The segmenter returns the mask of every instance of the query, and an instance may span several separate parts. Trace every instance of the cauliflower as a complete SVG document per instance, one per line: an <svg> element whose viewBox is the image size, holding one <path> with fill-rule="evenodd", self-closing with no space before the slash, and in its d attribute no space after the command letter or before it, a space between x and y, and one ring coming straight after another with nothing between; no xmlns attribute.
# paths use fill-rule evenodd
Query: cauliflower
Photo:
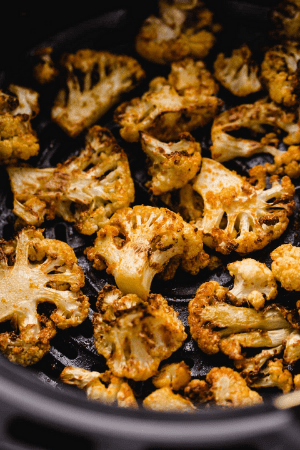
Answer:
<svg viewBox="0 0 300 450"><path fill-rule="evenodd" d="M208 354L215 354L221 351L237 362L237 367L246 369L247 361L242 353L242 348L267 348L271 349L280 346L287 348L283 356L285 362L289 364L295 361L296 352L291 353L293 341L288 344L288 339L299 335L297 322L294 318L294 313L279 305L273 304L259 311L249 307L236 306L238 303L232 293L214 281L203 283L198 289L195 298L189 302L189 315L188 320L192 337L197 343L201 350ZM259 361L252 358L249 362L254 367ZM272 355L259 355L267 359ZM240 363L245 364L242 368Z"/></svg>
<svg viewBox="0 0 300 450"><path fill-rule="evenodd" d="M200 59L206 57L216 40L215 34L220 31L220 25L213 23L213 13L207 9L202 1L198 0L183 2L176 0L159 0L158 4L159 10L159 17L152 15L145 20L136 38L135 46L138 53L143 57L157 64L168 64L174 61L180 60L188 56Z"/></svg>
<svg viewBox="0 0 300 450"><path fill-rule="evenodd" d="M85 390L87 394L87 399L94 400L107 404L111 404L117 402L117 406L128 408L128 407L135 408L139 408L133 392L128 383L123 379L112 375L110 371L102 373L87 370L75 367L65 367L60 375L60 379L65 383L73 385Z"/></svg>
<svg viewBox="0 0 300 450"><path fill-rule="evenodd" d="M291 373L288 369L283 369L283 363L281 359L278 359L274 361L268 361L266 367L262 369L250 383L250 387L257 388L277 387L283 391L284 394L290 392L293 387L293 377Z"/></svg>
<svg viewBox="0 0 300 450"><path fill-rule="evenodd" d="M165 193L160 196L161 199L167 207L176 212L179 212L183 218L187 221L195 221L201 218L204 205L201 197L193 188L192 182L188 183L180 189L172 192Z"/></svg>
<svg viewBox="0 0 300 450"><path fill-rule="evenodd" d="M264 166L268 173L272 175L273 174L281 175L285 174L291 178L298 178L300 175L300 146L291 145L286 151L282 151L275 155L273 164L267 163Z"/></svg>
<svg viewBox="0 0 300 450"><path fill-rule="evenodd" d="M150 163L148 171L152 177L152 181L147 183L154 195L159 195L172 190L180 188L189 182L196 175L199 170L201 162L201 149L200 144L187 132L179 135L179 142L164 143L156 139L145 133L141 133L141 142L142 148L148 157Z"/></svg>
<svg viewBox="0 0 300 450"><path fill-rule="evenodd" d="M11 110L12 100L9 101L10 105L8 108L7 112L11 112L14 116L19 115L26 115L31 119L37 116L40 110L39 101L39 93L30 88L19 86L14 84L10 84L8 88L9 93L17 100L16 106Z"/></svg>
<svg viewBox="0 0 300 450"><path fill-rule="evenodd" d="M33 75L37 82L43 85L49 83L53 81L58 77L59 73L58 69L56 68L54 63L52 59L53 47L40 47L35 51L34 56L37 62L34 66L33 71Z"/></svg>
<svg viewBox="0 0 300 450"><path fill-rule="evenodd" d="M169 387L176 391L182 389L190 382L191 378L191 372L189 366L183 362L177 363L173 363L163 366L157 374L152 377L152 382L156 388Z"/></svg>
<svg viewBox="0 0 300 450"><path fill-rule="evenodd" d="M130 294L123 296L122 292L113 286L106 285L99 294L97 304L98 313L94 314L93 322L94 328L95 345L97 352L105 357L108 367L115 376L130 378L136 381L145 380L155 374L161 361L167 358L182 345L187 336L183 325L174 310L160 294L152 294L144 301L135 294Z"/></svg>
<svg viewBox="0 0 300 450"><path fill-rule="evenodd" d="M99 120L106 112L120 100L122 94L132 90L145 75L144 71L135 59L125 55L115 55L109 52L86 49L82 49L73 54L65 54L60 63L66 72L66 86L59 91L55 100L51 113L52 120L56 123L71 137L75 137Z"/></svg>
<svg viewBox="0 0 300 450"><path fill-rule="evenodd" d="M258 74L259 67L251 58L252 56L251 51L248 46L244 44L238 49L234 49L230 57L225 57L224 53L219 53L214 63L214 74L217 80L227 89L233 94L240 97L243 97L261 90L262 86Z"/></svg>
<svg viewBox="0 0 300 450"><path fill-rule="evenodd" d="M143 406L147 409L156 411L169 412L193 412L196 408L189 399L185 398L179 394L175 394L169 386L166 386L156 390L146 397L143 402Z"/></svg>
<svg viewBox="0 0 300 450"><path fill-rule="evenodd" d="M134 187L126 154L118 145L112 134L108 129L96 125L88 131L86 138L86 147L78 157L74 157L54 168L36 169L38 168L12 166L7 169L10 179L12 190L14 194L14 213L20 218L23 223L38 226L44 221L45 217L52 219L57 215L70 222L74 222L76 227L81 233L90 235L107 223L110 217L117 209L129 205L134 199Z"/></svg>
<svg viewBox="0 0 300 450"><path fill-rule="evenodd" d="M165 271L165 278L172 278L181 261L183 269L196 275L199 270L207 265L209 257L203 250L202 241L202 235L196 228L184 222L180 215L174 213L167 209L141 205L137 205L132 208L124 208L117 211L111 218L108 224L99 231L93 247L87 250L87 255L90 260L94 260L94 267L100 270L104 268L103 260L107 266L107 272L113 275L117 285L122 292L126 294L134 293L146 301L149 292L153 277L158 273Z"/></svg>
<svg viewBox="0 0 300 450"><path fill-rule="evenodd" d="M261 65L261 77L269 92L270 98L275 102L283 105L289 107L297 105L299 101L299 90L300 86L299 77L298 63L300 59L300 45L296 42L287 42L283 44L276 45L267 51L264 56L264 59Z"/></svg>
<svg viewBox="0 0 300 450"><path fill-rule="evenodd" d="M33 364L40 360L49 349L49 341L55 334L55 325L59 328L64 329L71 326L77 326L87 317L89 306L88 298L81 293L80 289L84 284L84 275L82 270L77 264L77 260L73 251L66 243L50 239L44 239L41 231L33 228L28 228L21 231L15 240L7 242L2 239L1 248L0 279L0 321L2 322L10 320L16 331L10 332L4 332L0 334L0 350L13 362L24 366ZM48 319L37 314L37 305L42 302L52 302L56 307Z"/></svg>
<svg viewBox="0 0 300 450"><path fill-rule="evenodd" d="M203 217L197 220L195 224L203 233L203 240L205 244L224 254L228 254L233 250L243 255L265 247L268 243L282 235L289 222L288 218L294 210L294 193L295 189L291 182L290 178L286 176L281 179L281 185L275 177L271 187L265 190L266 180L264 169L260 167L258 171L255 167L250 171L250 175L258 178L259 184L254 186L237 174L229 170L219 163L211 159L203 158L200 174L195 178L193 186L194 190L202 196L204 204Z"/></svg>
<svg viewBox="0 0 300 450"><path fill-rule="evenodd" d="M296 374L294 377L294 384L295 390L299 390L300 388L300 374Z"/></svg>
<svg viewBox="0 0 300 450"><path fill-rule="evenodd" d="M264 136L261 141L239 137L235 137L229 134L230 132L246 128L255 134L262 133L267 133L263 125L275 127L275 131L282 130L288 134L282 139L287 145L300 143L300 127L296 115L292 112L286 112L279 106L272 102L268 103L264 100L259 100L252 104L244 104L225 111L215 118L211 131L212 146L210 147L212 158L220 162L224 162L237 157L248 157L258 153L269 153L274 157L283 154L277 147L279 142L275 133L270 133Z"/></svg>
<svg viewBox="0 0 300 450"><path fill-rule="evenodd" d="M120 134L125 140L131 142L139 142L140 133L144 131L162 141L176 140L181 132L194 130L195 128L204 126L210 122L217 113L223 102L216 97L218 86L202 61L195 62L190 58L171 64L171 71L167 79L163 77L156 77L149 83L149 90L140 97L135 98L118 106L115 111L114 120L121 125Z"/></svg>
<svg viewBox="0 0 300 450"><path fill-rule="evenodd" d="M285 0L274 7L271 13L271 19L274 24L274 30L272 30L272 35L276 38L282 40L288 39L292 39L299 40L300 36L300 0Z"/></svg>
<svg viewBox="0 0 300 450"><path fill-rule="evenodd" d="M288 291L300 291L299 267L300 257L300 247L295 247L290 244L283 244L275 249L270 255L273 261L271 267L272 272L276 279L281 283L282 287Z"/></svg>

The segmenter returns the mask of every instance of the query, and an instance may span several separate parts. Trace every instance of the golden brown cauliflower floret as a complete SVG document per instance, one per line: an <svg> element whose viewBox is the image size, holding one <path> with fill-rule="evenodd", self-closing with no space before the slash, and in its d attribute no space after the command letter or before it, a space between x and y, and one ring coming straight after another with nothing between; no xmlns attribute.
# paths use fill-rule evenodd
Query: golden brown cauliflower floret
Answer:
<svg viewBox="0 0 300 450"><path fill-rule="evenodd" d="M129 205L134 199L134 187L126 154L118 145L112 134L108 129L96 125L89 130L86 139L86 147L78 157L74 157L54 168L47 168L41 169L26 167L9 167L8 171L14 198L14 213L20 218L22 222L31 225L38 226L42 224L46 217L51 220L56 216L62 217L65 221L74 222L76 227L81 233L90 235L107 223L111 215L118 209Z"/></svg>
<svg viewBox="0 0 300 450"><path fill-rule="evenodd" d="M182 389L190 382L191 378L191 373L190 369L188 365L182 361L182 362L178 363L174 363L168 364L162 367L157 374L152 377L152 382L156 388L169 387L176 391Z"/></svg>
<svg viewBox="0 0 300 450"><path fill-rule="evenodd" d="M219 163L211 159L203 158L200 174L195 178L193 187L202 197L204 204L203 217L197 220L195 224L203 233L203 240L205 244L224 254L228 254L233 250L243 255L265 247L268 243L277 238L285 231L289 222L288 218L294 210L294 188L289 177L285 176L281 179L281 183L274 177L271 189L265 189L266 179L263 168L256 174L255 168L250 171L250 175L260 177L258 186L254 186L234 172L229 170Z"/></svg>
<svg viewBox="0 0 300 450"><path fill-rule="evenodd" d="M182 217L165 208L159 208L141 205L137 205L132 208L124 208L117 211L111 218L108 224L99 231L93 247L87 251L88 258L94 260L94 267L100 270L104 268L103 260L107 266L107 272L113 275L117 285L125 294L134 293L145 300L148 296L153 278L156 274L164 271L164 278L172 278L180 262L184 270L196 275L199 270L208 264L209 257L203 250L202 235L197 229L183 221Z"/></svg>
<svg viewBox="0 0 300 450"><path fill-rule="evenodd" d="M288 291L300 291L300 279L299 275L300 271L299 269L300 255L300 248L293 246L290 244L283 244L275 249L270 255L272 259L271 269L276 279L281 283L282 287Z"/></svg>
<svg viewBox="0 0 300 450"><path fill-rule="evenodd" d="M140 132L146 132L162 141L177 140L180 133L204 126L209 123L218 112L222 101L216 97L218 86L202 61L196 62L189 58L172 64L170 73L167 79L163 77L156 77L149 83L149 90L139 98L135 98L118 106L115 111L114 120L121 125L120 134L125 140L131 142L138 142Z"/></svg>
<svg viewBox="0 0 300 450"><path fill-rule="evenodd" d="M277 103L289 107L297 105L299 101L300 88L298 63L300 59L300 45L296 42L287 42L283 44L276 45L266 52L261 67L261 77L269 92L270 98Z"/></svg>
<svg viewBox="0 0 300 450"><path fill-rule="evenodd" d="M242 97L260 91L262 87L258 74L259 67L252 59L252 53L248 46L245 44L238 49L233 49L231 57L225 57L224 53L219 53L214 63L214 75L219 82L234 95Z"/></svg>
<svg viewBox="0 0 300 450"><path fill-rule="evenodd" d="M88 298L81 293L80 289L84 284L84 275L82 270L77 264L77 260L73 250L64 242L44 238L40 230L29 228L21 231L15 240L1 243L0 280L0 322L11 321L13 326L18 332L5 332L0 334L0 349L11 361L25 366L37 363L49 349L49 341L55 334L55 325L59 328L64 329L71 326L77 326L87 317L89 306ZM52 302L56 307L48 319L37 314L37 305L42 302Z"/></svg>
<svg viewBox="0 0 300 450"><path fill-rule="evenodd" d="M138 53L143 57L157 64L167 64L184 58L190 56L197 59L205 58L215 42L215 33L220 32L220 25L213 23L213 13L207 9L202 1L196 0L182 2L177 0L159 0L159 17L152 15L145 20L136 38L135 46Z"/></svg>
<svg viewBox="0 0 300 450"><path fill-rule="evenodd" d="M106 112L120 100L121 95L132 90L145 75L144 71L135 59L125 55L115 55L109 52L86 49L82 49L73 54L65 54L62 59L61 64L66 72L66 84L64 88L59 91L55 100L51 113L52 120L58 124L69 136L75 137L99 120Z"/></svg>
<svg viewBox="0 0 300 450"><path fill-rule="evenodd" d="M279 175L283 175L285 174L291 178L298 178L300 175L300 146L291 145L286 151L281 151L276 154L274 158L274 164L266 163L264 166L268 173L272 175L274 174Z"/></svg>
<svg viewBox="0 0 300 450"><path fill-rule="evenodd" d="M107 365L115 376L130 378L138 381L147 379L155 374L161 361L167 358L182 345L187 336L183 325L176 315L178 315L162 296L158 294L152 294L144 301L135 294L130 294L123 296L122 292L113 286L106 285L99 294L97 304L98 313L94 314L93 323L94 327L95 345L97 351L106 358Z"/></svg>
<svg viewBox="0 0 300 450"><path fill-rule="evenodd" d="M91 371L76 367L65 367L60 375L60 379L66 384L75 385L79 388L85 390L88 399L98 401L107 404L112 404L116 402L119 407L132 408L139 408L133 392L128 383L123 379L112 375L110 371L108 371L101 373L95 371Z"/></svg>
<svg viewBox="0 0 300 450"><path fill-rule="evenodd" d="M150 188L154 195L159 195L172 190L180 188L189 182L196 175L199 170L201 162L201 149L200 145L188 132L180 134L177 142L164 143L156 139L145 133L141 133L141 143L143 151L146 153L149 162L148 173L152 176L152 180L148 183L148 187Z"/></svg>
<svg viewBox="0 0 300 450"><path fill-rule="evenodd" d="M255 376L253 380L249 383L250 387L259 388L276 387L286 393L290 392L293 387L293 377L290 371L283 367L283 363L281 359L278 359L274 361L268 361L267 365Z"/></svg>
<svg viewBox="0 0 300 450"><path fill-rule="evenodd" d="M275 132L278 130L283 130L287 135L282 140L287 144L296 144L300 142L300 127L295 113L284 111L281 107L272 102L268 103L264 100L259 100L252 104L244 104L225 111L215 118L211 131L212 146L210 147L212 158L220 162L224 162L237 157L248 157L258 153L269 153L275 157L283 154L278 148L279 141ZM239 130L244 128L249 129L252 133L257 134L264 133L265 135L260 141L241 137L235 137L229 134L233 131ZM265 126L273 126L274 132L266 134Z"/></svg>
<svg viewBox="0 0 300 450"><path fill-rule="evenodd" d="M274 24L275 28L272 32L273 37L282 40L288 39L292 39L299 40L300 36L300 0L285 0L274 7L271 13L271 18Z"/></svg>
<svg viewBox="0 0 300 450"><path fill-rule="evenodd" d="M53 81L58 77L59 73L58 69L56 68L54 63L52 59L53 47L40 47L35 51L34 56L37 60L37 62L34 66L33 71L33 75L36 80L41 84L47 84Z"/></svg>
<svg viewBox="0 0 300 450"><path fill-rule="evenodd" d="M196 408L189 399L185 398L179 394L175 394L169 386L166 386L161 388L154 391L143 400L143 406L147 409L164 412L193 412Z"/></svg>

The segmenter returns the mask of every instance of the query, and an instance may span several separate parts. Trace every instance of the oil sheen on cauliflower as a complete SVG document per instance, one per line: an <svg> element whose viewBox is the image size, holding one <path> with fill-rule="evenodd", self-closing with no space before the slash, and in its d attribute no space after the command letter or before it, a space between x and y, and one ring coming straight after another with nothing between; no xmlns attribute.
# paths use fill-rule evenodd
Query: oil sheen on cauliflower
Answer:
<svg viewBox="0 0 300 450"><path fill-rule="evenodd" d="M128 378L138 381L147 379L155 374L161 361L167 358L180 347L187 336L183 325L174 310L160 294L152 294L144 301L135 294L130 294L123 296L122 292L113 286L106 285L99 294L97 304L98 312L94 314L93 322L94 328L95 345L97 352L105 357L108 367L115 376Z"/></svg>
<svg viewBox="0 0 300 450"><path fill-rule="evenodd" d="M283 244L275 249L270 255L273 261L271 266L272 272L276 279L280 282L282 287L288 291L300 291L299 265L300 259L300 248L293 246L290 244Z"/></svg>
<svg viewBox="0 0 300 450"><path fill-rule="evenodd" d="M224 53L219 53L214 63L214 74L217 80L227 89L233 94L240 97L243 97L261 90L262 86L258 74L259 67L252 59L252 52L246 44L237 49L234 49L230 57L226 57Z"/></svg>
<svg viewBox="0 0 300 450"><path fill-rule="evenodd" d="M141 133L141 142L142 148L148 158L149 163L148 172L153 178L148 184L148 186L154 195L160 195L169 191L180 188L188 183L196 175L199 170L201 162L201 148L199 143L195 141L191 134L186 132L180 135L177 142L164 143L156 139L145 133Z"/></svg>
<svg viewBox="0 0 300 450"><path fill-rule="evenodd" d="M279 141L276 133L266 133L265 126L269 126L274 127L274 131L279 130L284 131L287 135L283 138L283 142L289 145L300 143L300 128L296 114L292 112L287 112L273 102L268 103L264 100L260 100L252 104L244 104L225 111L215 118L212 127L211 132L212 146L210 147L212 158L220 162L224 162L237 157L248 157L258 153L268 153L274 156L278 156L282 155L282 151L277 148ZM241 129L248 129L255 134L264 134L260 141L241 137L231 136L231 132L240 130Z"/></svg>
<svg viewBox="0 0 300 450"><path fill-rule="evenodd" d="M36 169L38 168L12 166L8 168L11 185L14 196L14 213L20 218L22 222L31 225L38 226L42 224L45 218L52 219L56 216L62 217L65 221L74 222L76 227L81 233L90 235L95 232L105 224L116 210L122 207L127 206L134 200L134 187L126 154L118 145L112 134L108 129L96 125L89 130L86 139L86 147L78 157L74 157L54 168Z"/></svg>
<svg viewBox="0 0 300 450"><path fill-rule="evenodd" d="M84 284L84 275L82 270L77 264L77 260L73 250L66 243L50 239L44 239L41 231L32 228L22 230L14 240L7 242L3 240L1 244L0 279L0 322L10 321L15 331L11 332L4 332L0 334L0 350L13 362L25 366L37 363L50 348L49 340L55 335L55 325L59 328L64 329L71 326L77 326L87 317L89 306L88 298L82 294L80 289ZM37 305L43 302L50 302L56 306L49 319L37 313Z"/></svg>
<svg viewBox="0 0 300 450"><path fill-rule="evenodd" d="M274 30L272 30L272 36L277 39L281 40L292 39L299 40L300 36L300 0L285 0L276 5L273 9L271 13L271 19L274 25Z"/></svg>
<svg viewBox="0 0 300 450"><path fill-rule="evenodd" d="M132 408L139 408L133 392L126 380L115 376L109 371L101 373L80 368L68 366L64 368L60 375L60 379L66 384L75 385L79 388L85 390L88 399L100 402L106 404L111 404L116 403L119 407Z"/></svg>
<svg viewBox="0 0 300 450"><path fill-rule="evenodd" d="M206 8L203 2L198 0L191 0L183 2L179 0L159 0L158 4L159 12L159 16L151 15L144 22L136 38L135 46L138 53L143 57L157 64L167 64L184 58L190 56L197 59L205 58L216 41L215 35L220 29L220 25L213 23L213 14L210 10Z"/></svg>
<svg viewBox="0 0 300 450"><path fill-rule="evenodd" d="M114 120L121 126L120 133L125 140L131 142L139 142L140 132L145 132L162 141L177 140L180 133L204 126L209 123L218 112L222 101L216 97L219 87L202 61L195 62L190 57L178 62L172 63L170 73L167 79L163 77L156 77L149 83L149 90L139 97L123 103L115 109Z"/></svg>
<svg viewBox="0 0 300 450"><path fill-rule="evenodd" d="M124 208L119 210L113 215L108 224L99 231L93 247L87 251L88 258L94 260L94 267L101 270L105 267L103 260L107 267L107 272L112 274L119 289L126 294L134 293L145 300L148 296L153 278L156 274L164 271L164 279L172 279L180 262L184 270L196 274L208 264L209 256L203 251L202 234L193 226L184 222L181 216L167 209L141 205L137 205L132 208Z"/></svg>
<svg viewBox="0 0 300 450"><path fill-rule="evenodd" d="M239 175L229 170L218 162L207 158L203 158L200 174L195 178L193 187L202 197L204 204L203 217L197 220L195 224L203 233L203 240L205 244L224 254L228 254L233 250L243 255L265 247L268 243L277 238L286 230L289 221L288 217L294 211L294 188L289 177L283 177L280 184L277 179L273 179L272 187L265 189L266 183L265 174L262 167L259 168L261 173L256 175L261 179L256 187ZM254 168L249 174L254 174L258 171Z"/></svg>
<svg viewBox="0 0 300 450"><path fill-rule="evenodd" d="M120 100L121 95L132 90L145 75L144 71L134 58L124 55L117 55L103 51L98 51L87 49L82 49L73 54L65 54L62 59L61 64L66 73L66 85L58 93L51 111L52 120L60 126L69 136L74 137L78 135L85 129L91 126L97 121L113 106Z"/></svg>

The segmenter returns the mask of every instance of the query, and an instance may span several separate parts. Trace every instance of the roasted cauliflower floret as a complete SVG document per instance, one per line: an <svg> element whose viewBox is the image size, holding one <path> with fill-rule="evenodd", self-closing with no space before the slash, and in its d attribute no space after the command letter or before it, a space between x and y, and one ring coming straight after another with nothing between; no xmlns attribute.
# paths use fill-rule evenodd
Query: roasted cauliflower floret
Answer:
<svg viewBox="0 0 300 450"><path fill-rule="evenodd" d="M196 175L199 170L201 162L201 149L200 145L188 132L180 134L178 142L164 143L156 139L145 133L141 133L141 142L142 148L148 158L149 164L148 173L152 176L152 180L147 184L154 195L159 195L172 190L180 188L188 183Z"/></svg>
<svg viewBox="0 0 300 450"><path fill-rule="evenodd" d="M237 157L248 157L258 153L268 153L275 157L283 154L277 147L279 142L275 131L282 130L288 134L282 140L287 144L296 144L300 142L300 127L295 113L284 111L281 107L272 102L268 103L264 100L260 100L252 104L244 104L225 111L215 118L212 127L211 132L212 146L210 147L212 158L220 162L227 161ZM248 129L255 134L264 133L265 135L260 141L233 136L228 133L244 128ZM274 132L266 134L265 126L273 126Z"/></svg>
<svg viewBox="0 0 300 450"><path fill-rule="evenodd" d="M282 40L288 39L292 39L299 40L300 36L300 0L285 0L274 7L271 13L271 18L274 24L274 30L272 30L272 35L276 38Z"/></svg>
<svg viewBox="0 0 300 450"><path fill-rule="evenodd" d="M245 44L238 49L233 49L231 57L226 57L224 53L219 53L214 63L214 74L217 80L227 89L233 94L240 97L243 97L261 90L262 86L258 74L259 67L252 59L252 53L248 46Z"/></svg>
<svg viewBox="0 0 300 450"><path fill-rule="evenodd" d="M155 374L161 361L167 358L182 345L187 336L183 325L176 315L178 315L162 296L158 294L152 294L144 301L135 294L130 294L123 296L122 292L113 286L106 285L99 294L97 304L98 313L94 314L93 322L94 328L95 346L97 351L106 358L107 365L115 376L130 378L138 381L147 379Z"/></svg>
<svg viewBox="0 0 300 450"><path fill-rule="evenodd" d="M300 261L300 248L293 246L290 244L283 244L275 249L270 255L273 261L271 267L272 272L276 279L281 283L282 287L288 291L300 291L299 263Z"/></svg>
<svg viewBox="0 0 300 450"><path fill-rule="evenodd" d="M104 268L103 260L107 266L107 272L113 275L117 285L124 294L134 293L146 301L155 274L165 271L167 278L173 277L180 262L184 270L195 274L208 264L209 257L203 250L201 233L197 229L183 221L180 215L174 213L167 209L141 205L137 205L132 208L124 208L119 210L113 215L108 224L99 231L93 247L87 251L88 258L94 260L94 267L100 270Z"/></svg>
<svg viewBox="0 0 300 450"><path fill-rule="evenodd" d="M220 31L220 25L213 23L213 13L207 9L202 1L196 0L185 2L174 0L160 0L158 4L159 10L159 17L152 15L145 20L136 38L135 46L138 53L143 57L157 64L167 64L184 58L190 56L198 59L205 58L214 44L216 39L214 34Z"/></svg>
<svg viewBox="0 0 300 450"><path fill-rule="evenodd" d="M190 400L177 393L176 395L169 386L166 386L161 388L154 391L143 400L143 406L147 409L164 412L192 412L196 409Z"/></svg>
<svg viewBox="0 0 300 450"><path fill-rule="evenodd" d="M110 371L108 371L101 373L95 371L91 371L76 367L65 367L60 375L60 379L66 384L75 385L79 388L85 390L88 399L98 401L107 404L112 404L116 402L118 406L122 407L139 408L133 392L128 383L123 379L112 375Z"/></svg>
<svg viewBox="0 0 300 450"><path fill-rule="evenodd" d="M40 47L35 51L34 56L37 61L33 69L33 75L37 82L43 85L51 82L55 80L58 76L59 72L52 59L53 47Z"/></svg>
<svg viewBox="0 0 300 450"><path fill-rule="evenodd" d="M49 349L49 341L55 334L55 325L59 328L64 329L71 326L77 326L87 317L89 306L88 298L79 291L84 284L84 275L82 270L78 265L74 252L66 243L50 239L44 239L40 230L29 228L21 231L15 240L7 242L3 240L1 244L0 279L0 322L11 321L16 332L5 332L0 334L0 350L13 362L25 366L37 363ZM56 307L48 319L37 314L37 305L42 302L52 302Z"/></svg>
<svg viewBox="0 0 300 450"><path fill-rule="evenodd" d="M132 90L145 75L144 71L135 59L125 55L117 55L103 51L98 51L87 49L82 49L73 54L65 54L62 59L61 64L66 72L66 85L58 93L51 111L52 120L58 124L69 136L74 137L78 135L85 129L92 125L120 100L121 95Z"/></svg>
<svg viewBox="0 0 300 450"><path fill-rule="evenodd" d="M250 383L250 387L257 388L277 387L283 391L283 393L289 393L293 387L293 377L290 371L283 367L283 363L281 359L278 359L274 361L268 361L267 365L260 371Z"/></svg>
<svg viewBox="0 0 300 450"><path fill-rule="evenodd" d="M196 62L189 58L172 64L170 73L167 79L163 77L156 77L149 83L149 90L140 97L135 98L118 106L115 111L114 120L121 125L120 134L127 142L139 142L140 132L145 132L163 141L176 140L181 132L194 130L195 128L204 126L209 123L218 112L222 101L216 97L218 86L202 61Z"/></svg>
<svg viewBox="0 0 300 450"><path fill-rule="evenodd" d="M294 188L289 177L285 176L281 179L281 183L274 177L271 189L265 189L266 183L265 174L262 167L259 174L256 173L255 168L250 171L250 175L260 177L259 184L255 187L236 173L229 170L219 163L211 159L203 158L200 174L194 179L193 189L201 195L204 203L203 217L197 220L195 224L203 233L203 240L205 244L224 254L228 254L233 250L243 255L265 247L268 243L277 238L284 232L289 222L288 217L294 211Z"/></svg>
<svg viewBox="0 0 300 450"><path fill-rule="evenodd" d="M170 387L172 389L176 391L183 389L191 380L191 372L189 367L183 360L179 363L174 363L168 364L162 367L156 375L152 377L152 382L156 388Z"/></svg>
<svg viewBox="0 0 300 450"><path fill-rule="evenodd" d="M20 218L23 223L38 226L43 223L45 216L49 219L59 216L67 221L75 223L76 228L82 233L90 235L107 223L111 215L118 209L129 205L134 199L134 187L126 154L118 145L112 134L108 129L96 125L89 130L86 139L86 147L78 157L74 157L54 168L48 168L40 169L28 167L18 167L12 166L7 169L9 174L12 190L14 194L14 213Z"/></svg>
<svg viewBox="0 0 300 450"><path fill-rule="evenodd" d="M261 67L261 77L269 92L270 98L277 103L289 107L297 105L299 102L300 87L298 63L300 59L300 45L296 42L287 42L283 44L276 45L266 52Z"/></svg>

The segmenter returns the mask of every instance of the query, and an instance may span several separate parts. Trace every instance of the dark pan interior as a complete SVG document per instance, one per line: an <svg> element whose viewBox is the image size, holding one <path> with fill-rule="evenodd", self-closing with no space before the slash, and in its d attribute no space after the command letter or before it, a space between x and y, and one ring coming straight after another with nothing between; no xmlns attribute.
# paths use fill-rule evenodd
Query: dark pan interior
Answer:
<svg viewBox="0 0 300 450"><path fill-rule="evenodd" d="M83 292L90 297L91 308L88 320L78 327L58 332L52 343L50 352L37 364L27 369L36 377L44 382L61 390L72 389L58 381L59 375L65 366L77 366L101 372L107 368L103 357L99 356L94 348L93 329L90 320L93 314L97 293L107 283L115 284L113 278L104 272L96 271L83 254L84 249L92 243L95 236L88 237L78 234L71 225L59 220L44 223L45 237L59 239L68 243L75 251L86 278L86 283ZM135 53L133 41L144 14L132 16L132 8L125 7L87 20L80 24L59 32L54 37L35 42L35 46L50 45L54 47L54 57L58 58L63 51L73 52L80 48L106 49L113 52L131 55L137 58L146 71L148 77L136 90L125 96L124 100L140 95L146 90L149 80L158 75L167 75L169 69L146 62ZM43 87L37 86L31 76L34 49L28 52L24 50L18 60L9 65L0 75L1 86L4 87L12 82L30 86L40 92L41 111L32 124L39 135L41 150L39 156L31 159L29 163L40 168L52 166L79 152L85 144L82 137L74 139L68 138L50 119L50 109L58 86ZM217 45L206 62L210 69L217 53L222 50L227 52L245 42L252 48L258 60L261 60L263 51L271 42L268 34L269 26L269 10L271 2L257 2L253 4L235 1L224 2L212 1L208 5L215 9L217 17L224 25L224 29ZM179 314L182 321L187 328L187 305L201 283L214 279L224 286L231 288L233 281L226 269L227 263L240 259L238 255L234 254L223 258L223 267L210 271L205 269L195 276L178 271L174 279L168 282L161 282L157 277L152 284L152 292L164 295ZM145 166L145 158L138 144L129 144L120 138L117 125L112 120L112 110L100 120L98 124L109 127L118 141L127 153L136 189L136 204L154 204L164 206L152 199L144 186L148 178ZM186 361L190 366L194 377L204 377L212 367L224 365L233 367L229 359L223 355L211 356L203 354L189 336L182 347L168 361ZM12 196L5 168L0 168L0 236L7 239L13 236L15 216L12 212ZM270 265L270 252L282 243L300 244L298 216L299 204L299 181L296 179L296 210L286 231L281 238L273 242L262 250L249 256ZM243 175L247 175L250 167L267 161L271 162L273 157L257 155L247 160L237 159L225 165ZM194 137L201 142L203 156L210 157L210 126L193 132ZM300 295L280 290L276 301L293 308ZM221 88L219 96L225 100L226 108L239 103L254 101L258 96L238 101ZM141 399L153 389L150 381L135 383L135 390ZM300 363L289 368L295 373L299 371ZM268 396L279 392L270 390L263 395ZM43 306L43 311L47 313L47 306ZM0 330L7 326L2 324Z"/></svg>

